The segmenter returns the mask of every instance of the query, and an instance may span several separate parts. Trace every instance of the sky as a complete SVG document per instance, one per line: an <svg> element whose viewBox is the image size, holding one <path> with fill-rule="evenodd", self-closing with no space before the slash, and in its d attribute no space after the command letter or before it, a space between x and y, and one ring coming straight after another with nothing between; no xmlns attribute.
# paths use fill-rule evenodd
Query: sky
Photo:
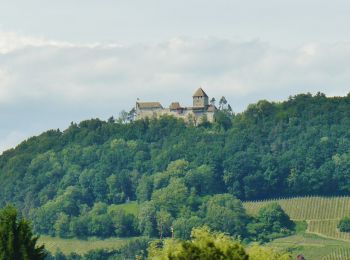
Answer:
<svg viewBox="0 0 350 260"><path fill-rule="evenodd" d="M92 118L106 119L111 116L118 117L121 110L131 110L137 98L143 101L159 101L166 107L173 101L178 101L183 105L190 105L192 95L199 86L203 87L209 96L218 99L224 95L235 112L242 112L250 104L262 99L273 101L282 101L295 94L309 92L313 93L322 92L329 96L344 96L350 91L350 2L337 0L328 1L318 0L248 0L244 1L228 0L149 0L145 1L137 0L62 0L58 1L36 0L0 0L0 152L15 146L25 139L50 129L66 129L70 123Z"/></svg>

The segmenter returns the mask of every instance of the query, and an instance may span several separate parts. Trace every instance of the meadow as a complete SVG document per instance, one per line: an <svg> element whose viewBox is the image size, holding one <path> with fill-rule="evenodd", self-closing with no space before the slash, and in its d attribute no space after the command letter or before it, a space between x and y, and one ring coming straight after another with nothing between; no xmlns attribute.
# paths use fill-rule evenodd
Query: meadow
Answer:
<svg viewBox="0 0 350 260"><path fill-rule="evenodd" d="M44 236L40 236L38 244L44 244L46 249L54 255L57 251L60 251L67 255L73 252L80 254L84 254L91 250L100 249L102 248L107 249L117 249L121 247L126 241L131 239L111 238L103 240L95 238L91 238L86 240L78 239L74 238L70 239L63 239L58 237Z"/></svg>

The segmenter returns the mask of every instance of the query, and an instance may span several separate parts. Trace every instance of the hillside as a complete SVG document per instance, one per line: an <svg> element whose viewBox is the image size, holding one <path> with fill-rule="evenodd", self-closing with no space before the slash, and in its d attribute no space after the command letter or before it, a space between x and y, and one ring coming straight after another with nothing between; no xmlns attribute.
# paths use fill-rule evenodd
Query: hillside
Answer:
<svg viewBox="0 0 350 260"><path fill-rule="evenodd" d="M44 234L64 236L129 236L142 234L155 236L159 230L156 223L148 217L157 215L159 219L179 224L190 219L192 227L206 221L210 203L220 203L221 198L212 195L226 193L243 200L258 200L281 197L312 195L347 195L350 190L349 176L350 156L350 96L329 98L322 94L300 94L280 103L263 101L250 105L245 112L234 115L227 110L219 111L218 122L211 124L207 122L197 127L187 125L182 121L170 117L127 123L116 121L112 118L107 121L96 119L84 121L78 124L72 123L65 131L51 130L25 141L17 147L3 153L0 157L0 206L10 202L14 204L33 221L36 232ZM133 212L119 211L118 204L130 201L139 201L142 206L137 217ZM320 230L317 220L310 220L310 226L316 231ZM233 201L232 207L239 207L237 202ZM247 231L236 230L240 235ZM330 218L329 226L335 225ZM168 229L164 235L170 235Z"/></svg>

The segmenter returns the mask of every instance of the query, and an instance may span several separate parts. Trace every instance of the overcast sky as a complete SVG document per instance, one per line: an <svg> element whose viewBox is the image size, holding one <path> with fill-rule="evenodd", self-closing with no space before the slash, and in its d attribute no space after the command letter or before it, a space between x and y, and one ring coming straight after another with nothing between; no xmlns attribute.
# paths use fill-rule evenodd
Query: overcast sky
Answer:
<svg viewBox="0 0 350 260"><path fill-rule="evenodd" d="M292 95L303 92L323 92L330 96L347 94L350 90L350 2L337 0L327 1L317 0L249 0L243 1L227 0L138 0L74 0L46 1L0 0L0 152L16 145L25 139L49 129L65 129L70 123L97 117L105 119L111 116L117 117L122 109L129 110L138 98L145 101L160 101L165 107L172 101L179 101L184 105L190 105L193 92L201 85L209 96L219 98L224 95L236 112L243 111L248 104L263 99L280 102Z"/></svg>

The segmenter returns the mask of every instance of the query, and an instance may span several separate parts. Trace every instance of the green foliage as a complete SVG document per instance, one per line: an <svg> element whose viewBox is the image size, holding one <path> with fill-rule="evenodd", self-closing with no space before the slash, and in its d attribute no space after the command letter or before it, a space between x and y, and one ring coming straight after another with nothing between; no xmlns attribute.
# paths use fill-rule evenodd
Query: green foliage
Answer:
<svg viewBox="0 0 350 260"><path fill-rule="evenodd" d="M255 221L254 221L248 225L248 230L251 235L256 239L265 242L275 238L283 236L290 235L292 230L294 229L294 224L278 203L271 203L260 209Z"/></svg>
<svg viewBox="0 0 350 260"><path fill-rule="evenodd" d="M70 232L69 228L70 222L69 216L63 213L61 213L58 217L54 225L54 228L56 232L56 236L63 237L69 237Z"/></svg>
<svg viewBox="0 0 350 260"><path fill-rule="evenodd" d="M177 218L173 223L174 237L180 239L185 240L190 239L191 232L193 228L197 228L203 225L204 220L197 216L192 216L188 217L184 216L184 217Z"/></svg>
<svg viewBox="0 0 350 260"><path fill-rule="evenodd" d="M157 227L156 220L156 208L152 200L151 202L146 202L141 205L138 218L139 224L138 222L139 230L144 236L152 237L151 236L156 236L156 225Z"/></svg>
<svg viewBox="0 0 350 260"><path fill-rule="evenodd" d="M112 217L111 218L114 228L114 232L116 236L120 237L137 235L138 234L137 229L137 222L136 218L133 214L127 213L123 210L113 207L109 207L108 211L108 215Z"/></svg>
<svg viewBox="0 0 350 260"><path fill-rule="evenodd" d="M302 234L306 232L308 226L306 221L295 221L295 230L296 234Z"/></svg>
<svg viewBox="0 0 350 260"><path fill-rule="evenodd" d="M342 218L339 223L338 226L338 227L341 232L350 232L350 217L344 217L346 218Z"/></svg>
<svg viewBox="0 0 350 260"><path fill-rule="evenodd" d="M263 260L261 259L268 260L291 260L293 259L291 255L288 253L278 252L272 249L272 248L257 246L256 245L249 249L249 259L252 260Z"/></svg>
<svg viewBox="0 0 350 260"><path fill-rule="evenodd" d="M38 237L33 236L30 225L26 220L18 218L17 211L13 206L7 206L0 210L0 259L5 260L15 260L20 259L37 260L44 259L46 254L44 250L44 246L37 247L36 245Z"/></svg>
<svg viewBox="0 0 350 260"><path fill-rule="evenodd" d="M179 179L172 179L170 183L167 187L154 191L152 198L156 207L167 211L171 213L172 216L176 216L180 209L185 203L188 194L188 190L183 181Z"/></svg>
<svg viewBox="0 0 350 260"><path fill-rule="evenodd" d="M160 239L162 239L164 235L167 236L169 236L171 232L171 227L173 220L173 219L170 213L162 209L156 213L157 231L158 229Z"/></svg>
<svg viewBox="0 0 350 260"><path fill-rule="evenodd" d="M248 222L248 218L241 202L230 194L221 194L219 195L215 195L206 202L204 206L205 216L205 222L213 229L222 231L232 235L239 236L245 236L246 232L245 227Z"/></svg>
<svg viewBox="0 0 350 260"><path fill-rule="evenodd" d="M160 259L158 260L167 259L196 259L211 260L222 259L243 260L247 260L248 256L240 243L221 233L213 233L207 228L203 228L199 229L194 229L192 233L192 239L188 241L165 240L162 248L159 248L158 242L153 242L149 248L149 259Z"/></svg>
<svg viewBox="0 0 350 260"><path fill-rule="evenodd" d="M272 203L260 209L257 218L258 221L264 224L266 228L270 229L273 231L277 232L283 229L289 229L293 228L293 223L278 203Z"/></svg>

